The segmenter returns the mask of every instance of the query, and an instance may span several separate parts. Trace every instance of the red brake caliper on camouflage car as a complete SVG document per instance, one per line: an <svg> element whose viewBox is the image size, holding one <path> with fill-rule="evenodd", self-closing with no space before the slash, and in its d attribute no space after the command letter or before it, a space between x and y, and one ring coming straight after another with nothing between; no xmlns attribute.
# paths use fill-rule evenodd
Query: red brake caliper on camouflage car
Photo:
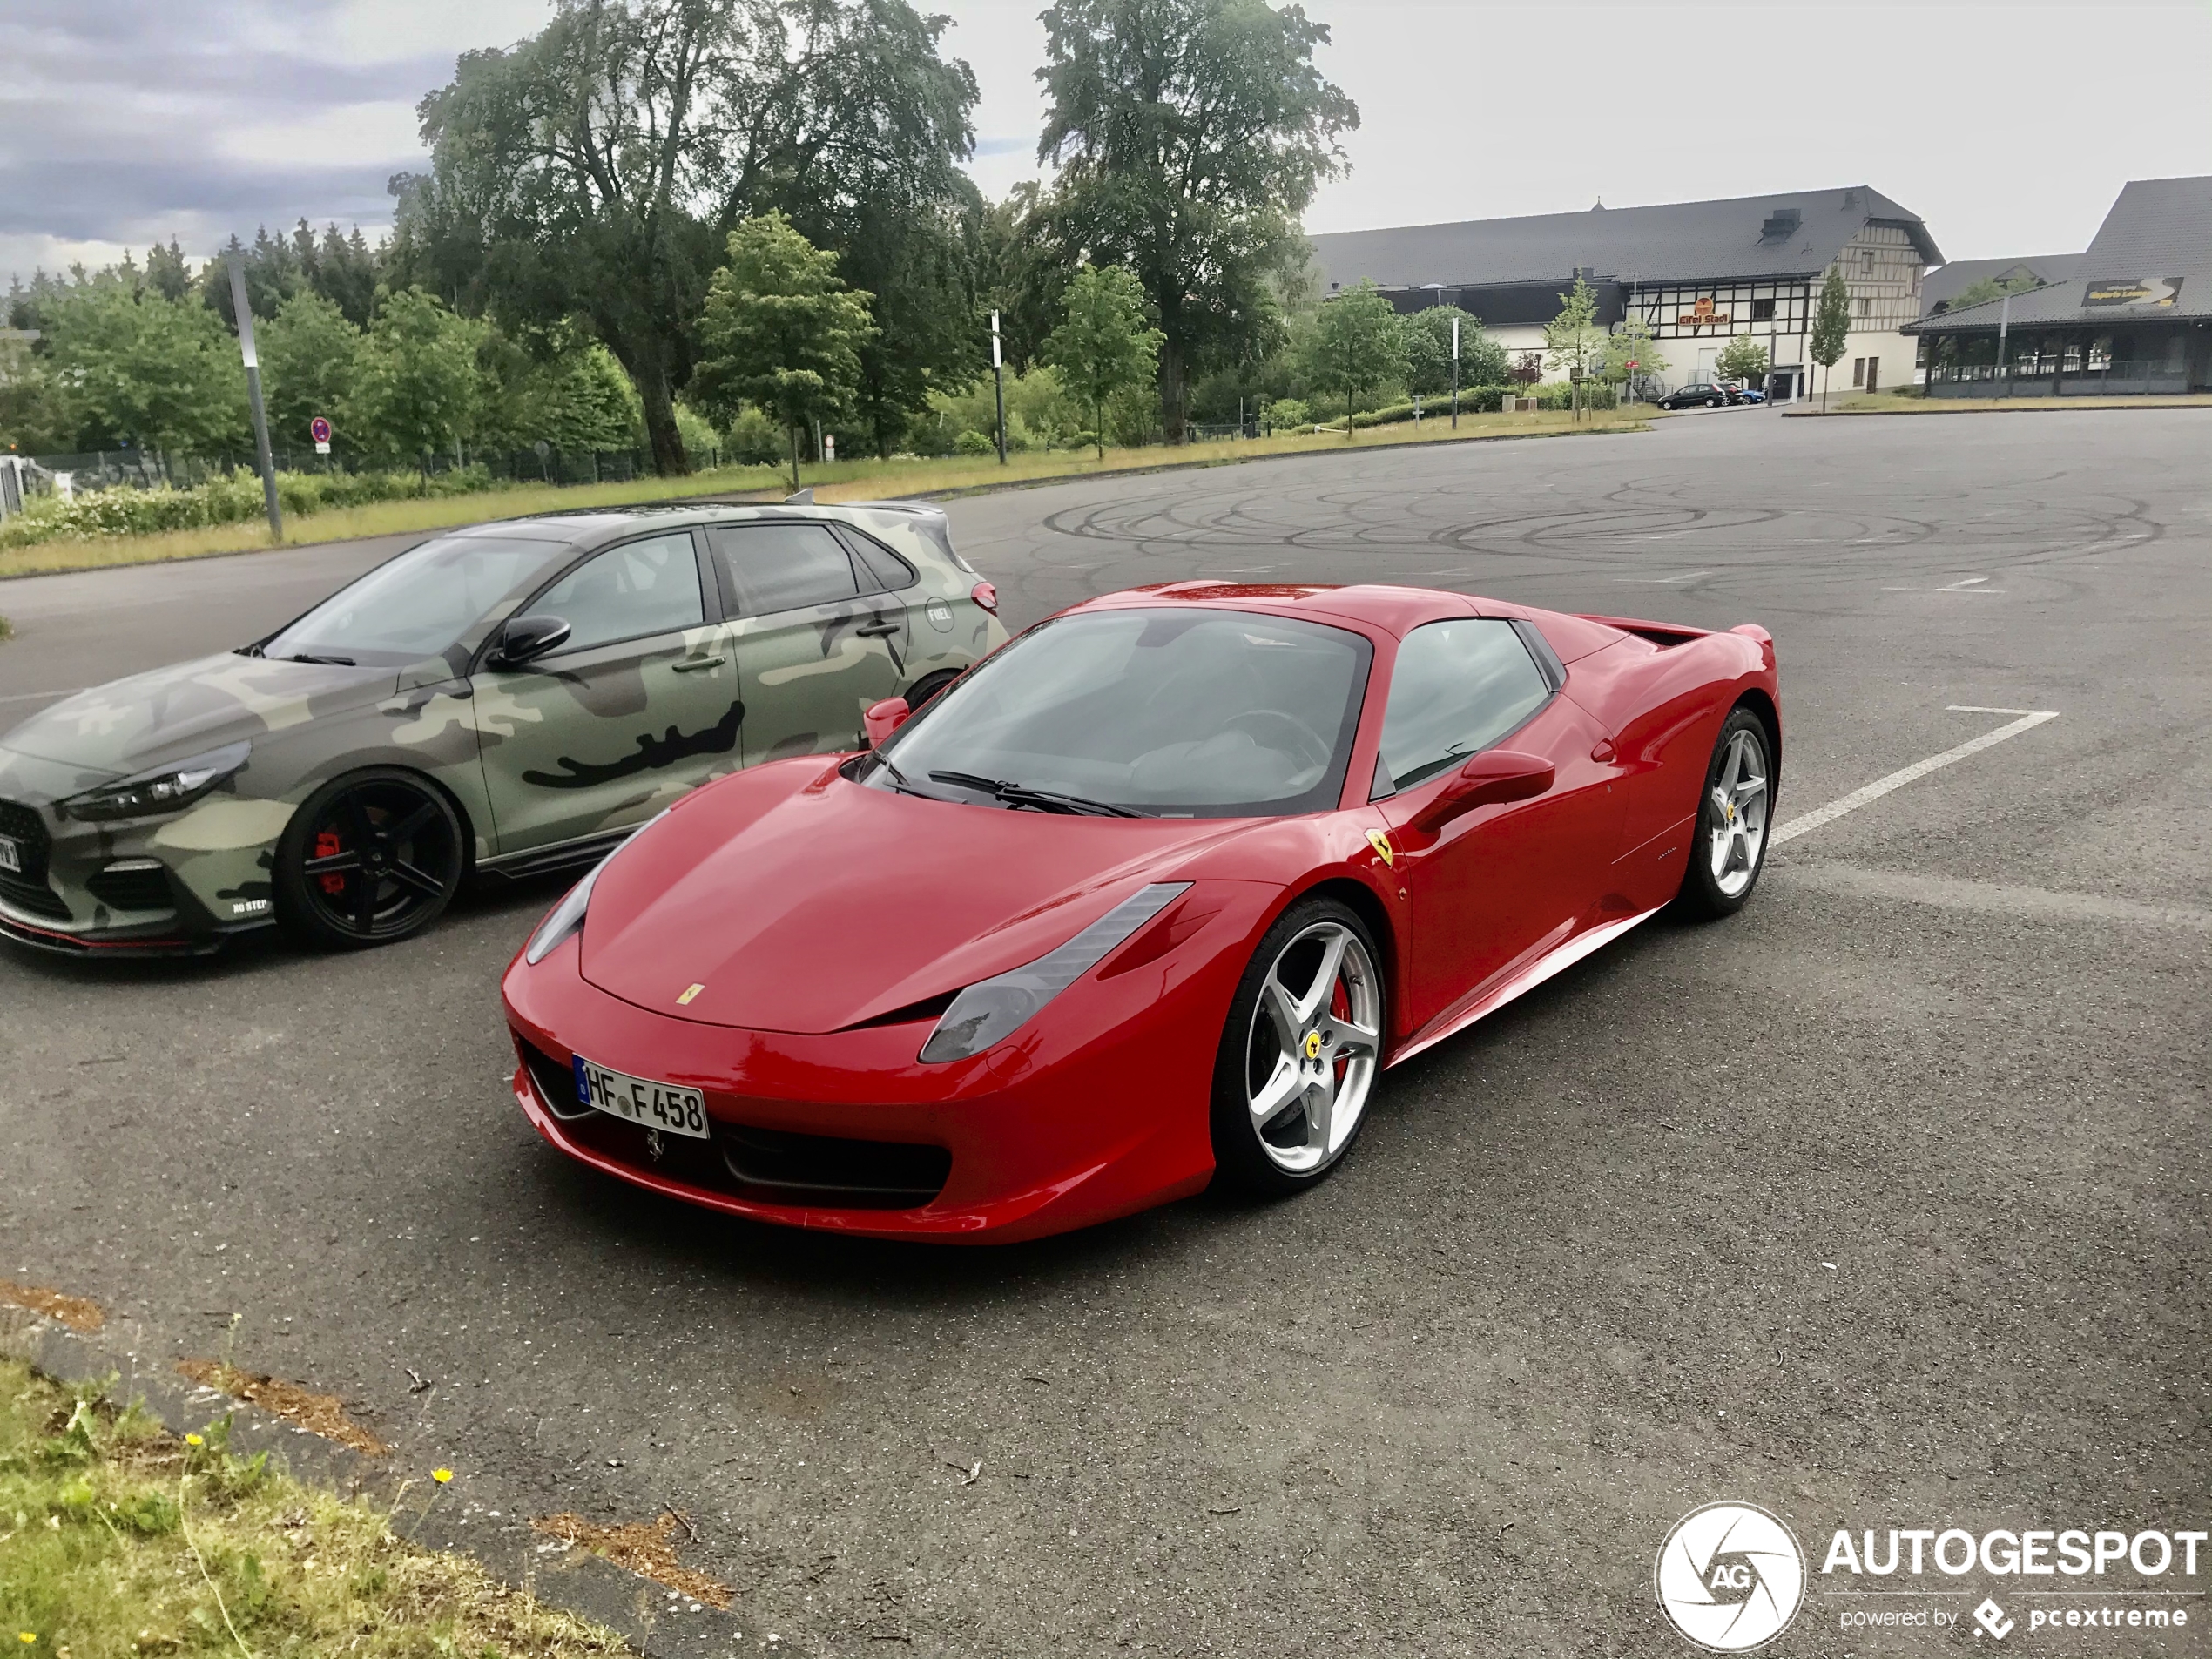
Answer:
<svg viewBox="0 0 2212 1659"><path fill-rule="evenodd" d="M327 829L318 832L314 855L318 859L330 858L343 851L341 838L335 831ZM346 878L341 874L325 874L318 878L323 891L329 895L335 896L343 893Z"/></svg>

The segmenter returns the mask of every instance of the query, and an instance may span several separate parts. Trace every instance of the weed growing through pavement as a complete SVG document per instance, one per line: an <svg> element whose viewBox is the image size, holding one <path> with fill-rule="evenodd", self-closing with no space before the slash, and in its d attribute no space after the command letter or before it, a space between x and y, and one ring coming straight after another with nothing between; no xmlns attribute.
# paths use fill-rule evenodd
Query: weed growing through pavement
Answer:
<svg viewBox="0 0 2212 1659"><path fill-rule="evenodd" d="M626 1651L610 1632L540 1606L526 1592L497 1583L475 1561L419 1548L394 1534L389 1508L300 1484L264 1457L233 1453L228 1419L175 1436L140 1408L118 1406L103 1385L63 1389L13 1361L0 1361L0 1642L13 1632L23 1659L199 1655L346 1655L347 1659L418 1659L497 1652L507 1659L583 1659Z"/></svg>

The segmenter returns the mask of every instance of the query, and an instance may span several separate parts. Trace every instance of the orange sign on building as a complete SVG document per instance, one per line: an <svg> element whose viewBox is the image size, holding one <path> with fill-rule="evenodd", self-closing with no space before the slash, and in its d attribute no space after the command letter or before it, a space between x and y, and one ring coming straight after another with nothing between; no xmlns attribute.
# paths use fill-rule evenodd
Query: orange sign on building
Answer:
<svg viewBox="0 0 2212 1659"><path fill-rule="evenodd" d="M1716 310L1714 300L1710 296L1701 296L1695 302L1691 311L1678 313L1677 325L1695 329L1704 327L1726 327L1730 324L1732 313Z"/></svg>

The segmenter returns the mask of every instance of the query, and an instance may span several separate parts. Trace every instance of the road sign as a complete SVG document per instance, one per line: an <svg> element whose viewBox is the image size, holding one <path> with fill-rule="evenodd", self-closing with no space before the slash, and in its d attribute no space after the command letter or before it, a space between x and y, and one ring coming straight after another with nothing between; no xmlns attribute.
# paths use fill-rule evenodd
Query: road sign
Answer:
<svg viewBox="0 0 2212 1659"><path fill-rule="evenodd" d="M332 437L332 425L326 417L317 415L310 421L310 436L318 446L328 445Z"/></svg>

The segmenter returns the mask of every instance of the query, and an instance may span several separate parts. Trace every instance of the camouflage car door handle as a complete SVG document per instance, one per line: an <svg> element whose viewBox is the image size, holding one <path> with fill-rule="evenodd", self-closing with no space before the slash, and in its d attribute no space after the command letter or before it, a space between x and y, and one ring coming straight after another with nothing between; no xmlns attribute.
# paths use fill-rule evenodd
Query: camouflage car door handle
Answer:
<svg viewBox="0 0 2212 1659"><path fill-rule="evenodd" d="M867 637L886 637L900 632L900 624L893 618L880 617L859 627L854 631L858 636Z"/></svg>
<svg viewBox="0 0 2212 1659"><path fill-rule="evenodd" d="M686 658L671 664L672 671L678 673L687 673L721 666L728 661L725 654L702 658Z"/></svg>

